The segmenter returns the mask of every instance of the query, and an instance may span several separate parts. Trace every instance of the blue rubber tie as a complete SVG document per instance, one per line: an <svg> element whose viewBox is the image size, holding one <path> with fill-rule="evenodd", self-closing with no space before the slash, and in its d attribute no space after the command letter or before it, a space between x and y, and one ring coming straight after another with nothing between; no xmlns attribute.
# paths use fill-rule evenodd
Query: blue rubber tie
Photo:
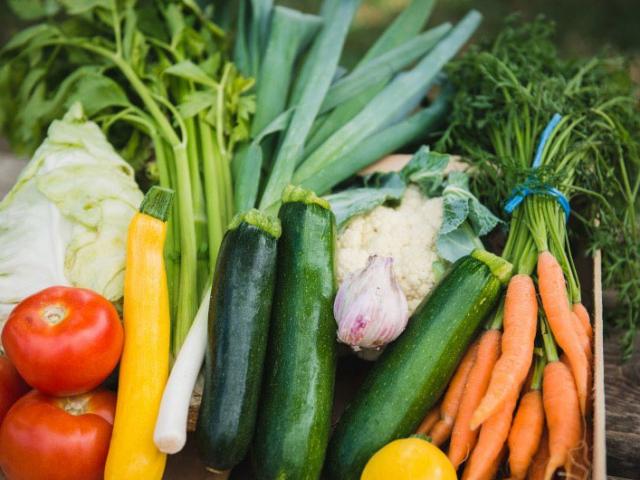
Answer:
<svg viewBox="0 0 640 480"><path fill-rule="evenodd" d="M504 207L506 213L511 214L524 200L528 195L546 195L554 197L561 206L565 213L565 220L568 222L571 210L569 201L559 190L547 185L537 186L533 186L531 181L527 180L525 183L516 187ZM545 128L540 138L532 166L534 170L540 166L544 149L550 137L562 118L561 114L555 113Z"/></svg>

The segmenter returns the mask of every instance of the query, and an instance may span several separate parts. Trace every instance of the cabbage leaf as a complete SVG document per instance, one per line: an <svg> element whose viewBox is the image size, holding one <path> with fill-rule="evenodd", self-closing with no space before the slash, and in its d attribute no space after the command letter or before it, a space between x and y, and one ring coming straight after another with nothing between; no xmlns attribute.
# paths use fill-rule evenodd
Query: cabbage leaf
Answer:
<svg viewBox="0 0 640 480"><path fill-rule="evenodd" d="M81 104L75 103L62 120L52 122L46 139L22 172L15 185L0 204L0 326L16 304L26 297L52 285L70 285L92 289L114 302L122 298L123 292L127 226L142 200L142 193L135 182L133 169L115 151L97 125L85 118Z"/></svg>

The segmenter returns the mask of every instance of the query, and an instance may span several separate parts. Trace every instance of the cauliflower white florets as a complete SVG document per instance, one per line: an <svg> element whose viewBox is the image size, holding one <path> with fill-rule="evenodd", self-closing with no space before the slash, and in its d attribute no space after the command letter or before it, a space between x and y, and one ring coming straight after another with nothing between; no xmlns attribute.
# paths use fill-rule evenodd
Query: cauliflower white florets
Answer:
<svg viewBox="0 0 640 480"><path fill-rule="evenodd" d="M349 274L365 267L368 257L372 255L380 255L394 258L394 270L397 280L407 299L410 313L414 311L419 304L435 285L437 280L432 264L439 259L436 249L436 243L443 216L443 201L442 197L426 198L416 186L408 186L400 205L395 208L384 206L379 206L368 213L351 220L338 237L337 266L337 275L340 283Z"/></svg>

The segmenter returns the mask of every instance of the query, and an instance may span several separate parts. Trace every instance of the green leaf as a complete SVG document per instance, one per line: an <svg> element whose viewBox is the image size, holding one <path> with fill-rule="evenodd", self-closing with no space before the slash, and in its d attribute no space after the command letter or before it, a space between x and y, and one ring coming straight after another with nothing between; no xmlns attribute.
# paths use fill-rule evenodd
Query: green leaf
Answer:
<svg viewBox="0 0 640 480"><path fill-rule="evenodd" d="M287 110L281 114L258 134L250 144L241 148L235 156L232 164L234 176L234 197L235 211L242 212L254 207L256 203L263 161L263 151L261 143L270 136L287 128L292 116L292 110Z"/></svg>
<svg viewBox="0 0 640 480"><path fill-rule="evenodd" d="M74 92L65 102L65 108L69 108L76 102L80 102L86 114L90 117L104 109L110 107L126 107L131 105L126 94L119 84L108 77L96 73L84 76L82 76L76 85Z"/></svg>
<svg viewBox="0 0 640 480"><path fill-rule="evenodd" d="M256 114L253 121L252 130L253 136L259 132L285 110L296 59L318 31L322 22L320 18L314 15L307 15L285 7L276 6L273 11L270 35L264 58L264 65L268 66L257 80L257 99Z"/></svg>
<svg viewBox="0 0 640 480"><path fill-rule="evenodd" d="M471 253L475 248L483 248L482 243L475 234L473 230L467 222L463 222L459 227L447 233L440 232L436 242L437 253L440 257L450 262L454 262L460 258Z"/></svg>
<svg viewBox="0 0 640 480"><path fill-rule="evenodd" d="M469 191L469 180L467 175L462 172L453 172L449 174L448 183L443 192L443 196L445 200L445 218L443 224L443 231L446 233L453 230L459 226L467 218L478 235L485 235L491 231L500 221L491 211L484 207L474 195Z"/></svg>
<svg viewBox="0 0 640 480"><path fill-rule="evenodd" d="M381 130L405 111L408 105L427 88L450 59L461 49L478 27L482 17L477 11L471 11L456 25L444 39L419 62L415 68L397 77L370 101L371 102L352 119L330 137L316 150L308 156L298 168L293 178L294 184L301 184L325 168L337 159L352 154L363 140Z"/></svg>
<svg viewBox="0 0 640 480"><path fill-rule="evenodd" d="M356 216L366 213L383 204L396 204L400 202L406 189L406 183L398 173L394 173L383 176L379 185L370 187L348 189L323 197L330 203L331 208L335 215L338 228L341 229L345 227L350 219Z"/></svg>
<svg viewBox="0 0 640 480"><path fill-rule="evenodd" d="M445 119L450 109L450 97L443 92L438 97L432 105L415 113L410 117L400 122L370 136L358 144L348 154L338 157L327 166L308 179L303 181L302 185L320 194L328 193L334 186L387 155L397 151L404 146L425 140L428 135L434 132Z"/></svg>
<svg viewBox="0 0 640 480"><path fill-rule="evenodd" d="M40 24L24 29L16 34L6 43L2 49L2 54L12 50L21 49L25 47L32 42L37 44L36 40L40 42L47 40L59 35L60 31L55 27L45 24Z"/></svg>
<svg viewBox="0 0 640 480"><path fill-rule="evenodd" d="M266 48L268 39L269 23L273 6L273 0L251 0L251 19L249 32L248 47L249 56L251 63L251 77L259 77L262 63L264 48Z"/></svg>
<svg viewBox="0 0 640 480"><path fill-rule="evenodd" d="M428 31L381 55L368 62L361 68L356 70L333 84L326 97L320 112L324 113L365 92L376 85L382 83L386 84L396 73L409 66L428 52L452 28L448 22ZM311 143L308 148L312 150L315 143Z"/></svg>
<svg viewBox="0 0 640 480"><path fill-rule="evenodd" d="M20 19L30 21L36 20L45 17L51 17L58 13L60 6L58 0L8 0L8 4L11 9Z"/></svg>
<svg viewBox="0 0 640 480"><path fill-rule="evenodd" d="M374 59L411 39L420 32L430 15L434 5L434 0L413 0L397 17L367 52L355 68L354 73L364 68L368 63ZM335 132L343 126L357 114L381 91L391 78L390 76L367 88L366 91L338 107L325 118L320 125L315 128L312 136L309 141L309 152L313 151Z"/></svg>
<svg viewBox="0 0 640 480"><path fill-rule="evenodd" d="M217 83L199 67L189 60L184 60L168 68L163 72L166 74L193 81L193 82L215 88L219 87Z"/></svg>
<svg viewBox="0 0 640 480"><path fill-rule="evenodd" d="M186 26L184 15L178 5L174 3L169 3L164 10L164 15L171 39L171 44L175 46L178 42L179 37Z"/></svg>
<svg viewBox="0 0 640 480"><path fill-rule="evenodd" d="M97 8L101 8L111 10L112 6L112 0L58 0L64 6L66 10L69 15L76 15L88 12Z"/></svg>
<svg viewBox="0 0 640 480"><path fill-rule="evenodd" d="M455 261L461 256L468 254L475 248L482 248L482 244L477 237L488 234L501 221L477 199L469 190L469 176L463 172L451 172L447 179L447 184L442 193L443 199L443 221L441 226L437 245L440 256L450 261Z"/></svg>
<svg viewBox="0 0 640 480"><path fill-rule="evenodd" d="M436 196L441 192L445 174L444 173L450 159L450 155L430 151L428 146L423 146L416 153L402 171L402 175L407 181L418 185L425 196L430 197Z"/></svg>
<svg viewBox="0 0 640 480"><path fill-rule="evenodd" d="M249 40L247 34L249 29L247 20L249 8L247 5L247 0L239 0L237 28L233 59L234 63L242 74L248 76L252 76L252 62L249 50Z"/></svg>
<svg viewBox="0 0 640 480"><path fill-rule="evenodd" d="M183 102L178 107L180 114L186 119L191 118L198 114L204 110L212 107L216 101L216 93L212 91L195 91L188 94Z"/></svg>
<svg viewBox="0 0 640 480"><path fill-rule="evenodd" d="M291 106L295 108L292 120L285 134L260 203L261 208L267 208L279 202L284 187L291 182L298 159L302 155L305 142L329 88L338 63L350 24L359 4L359 0L327 0L323 6L327 11L324 27L316 38L293 88Z"/></svg>
<svg viewBox="0 0 640 480"><path fill-rule="evenodd" d="M205 60L199 65L202 70L208 75L213 78L218 74L222 61L222 57L220 52L216 52Z"/></svg>

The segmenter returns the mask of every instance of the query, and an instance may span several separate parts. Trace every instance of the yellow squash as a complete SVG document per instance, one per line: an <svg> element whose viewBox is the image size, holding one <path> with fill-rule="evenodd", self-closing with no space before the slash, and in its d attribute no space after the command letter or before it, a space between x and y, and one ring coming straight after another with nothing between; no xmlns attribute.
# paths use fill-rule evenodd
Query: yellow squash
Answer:
<svg viewBox="0 0 640 480"><path fill-rule="evenodd" d="M445 454L437 447L428 441L415 437L411 437L390 442L373 455L367 464L361 476L361 480L456 480L457 476L453 466Z"/></svg>
<svg viewBox="0 0 640 480"><path fill-rule="evenodd" d="M157 449L152 438L161 399L168 375L169 367L170 327L169 301L163 253L166 234L166 220L173 192L154 186L147 194L137 214L133 218L129 227L124 292L124 326L125 336L124 349L120 367L117 405L114 426L105 471L105 480L161 480L167 457Z"/></svg>

